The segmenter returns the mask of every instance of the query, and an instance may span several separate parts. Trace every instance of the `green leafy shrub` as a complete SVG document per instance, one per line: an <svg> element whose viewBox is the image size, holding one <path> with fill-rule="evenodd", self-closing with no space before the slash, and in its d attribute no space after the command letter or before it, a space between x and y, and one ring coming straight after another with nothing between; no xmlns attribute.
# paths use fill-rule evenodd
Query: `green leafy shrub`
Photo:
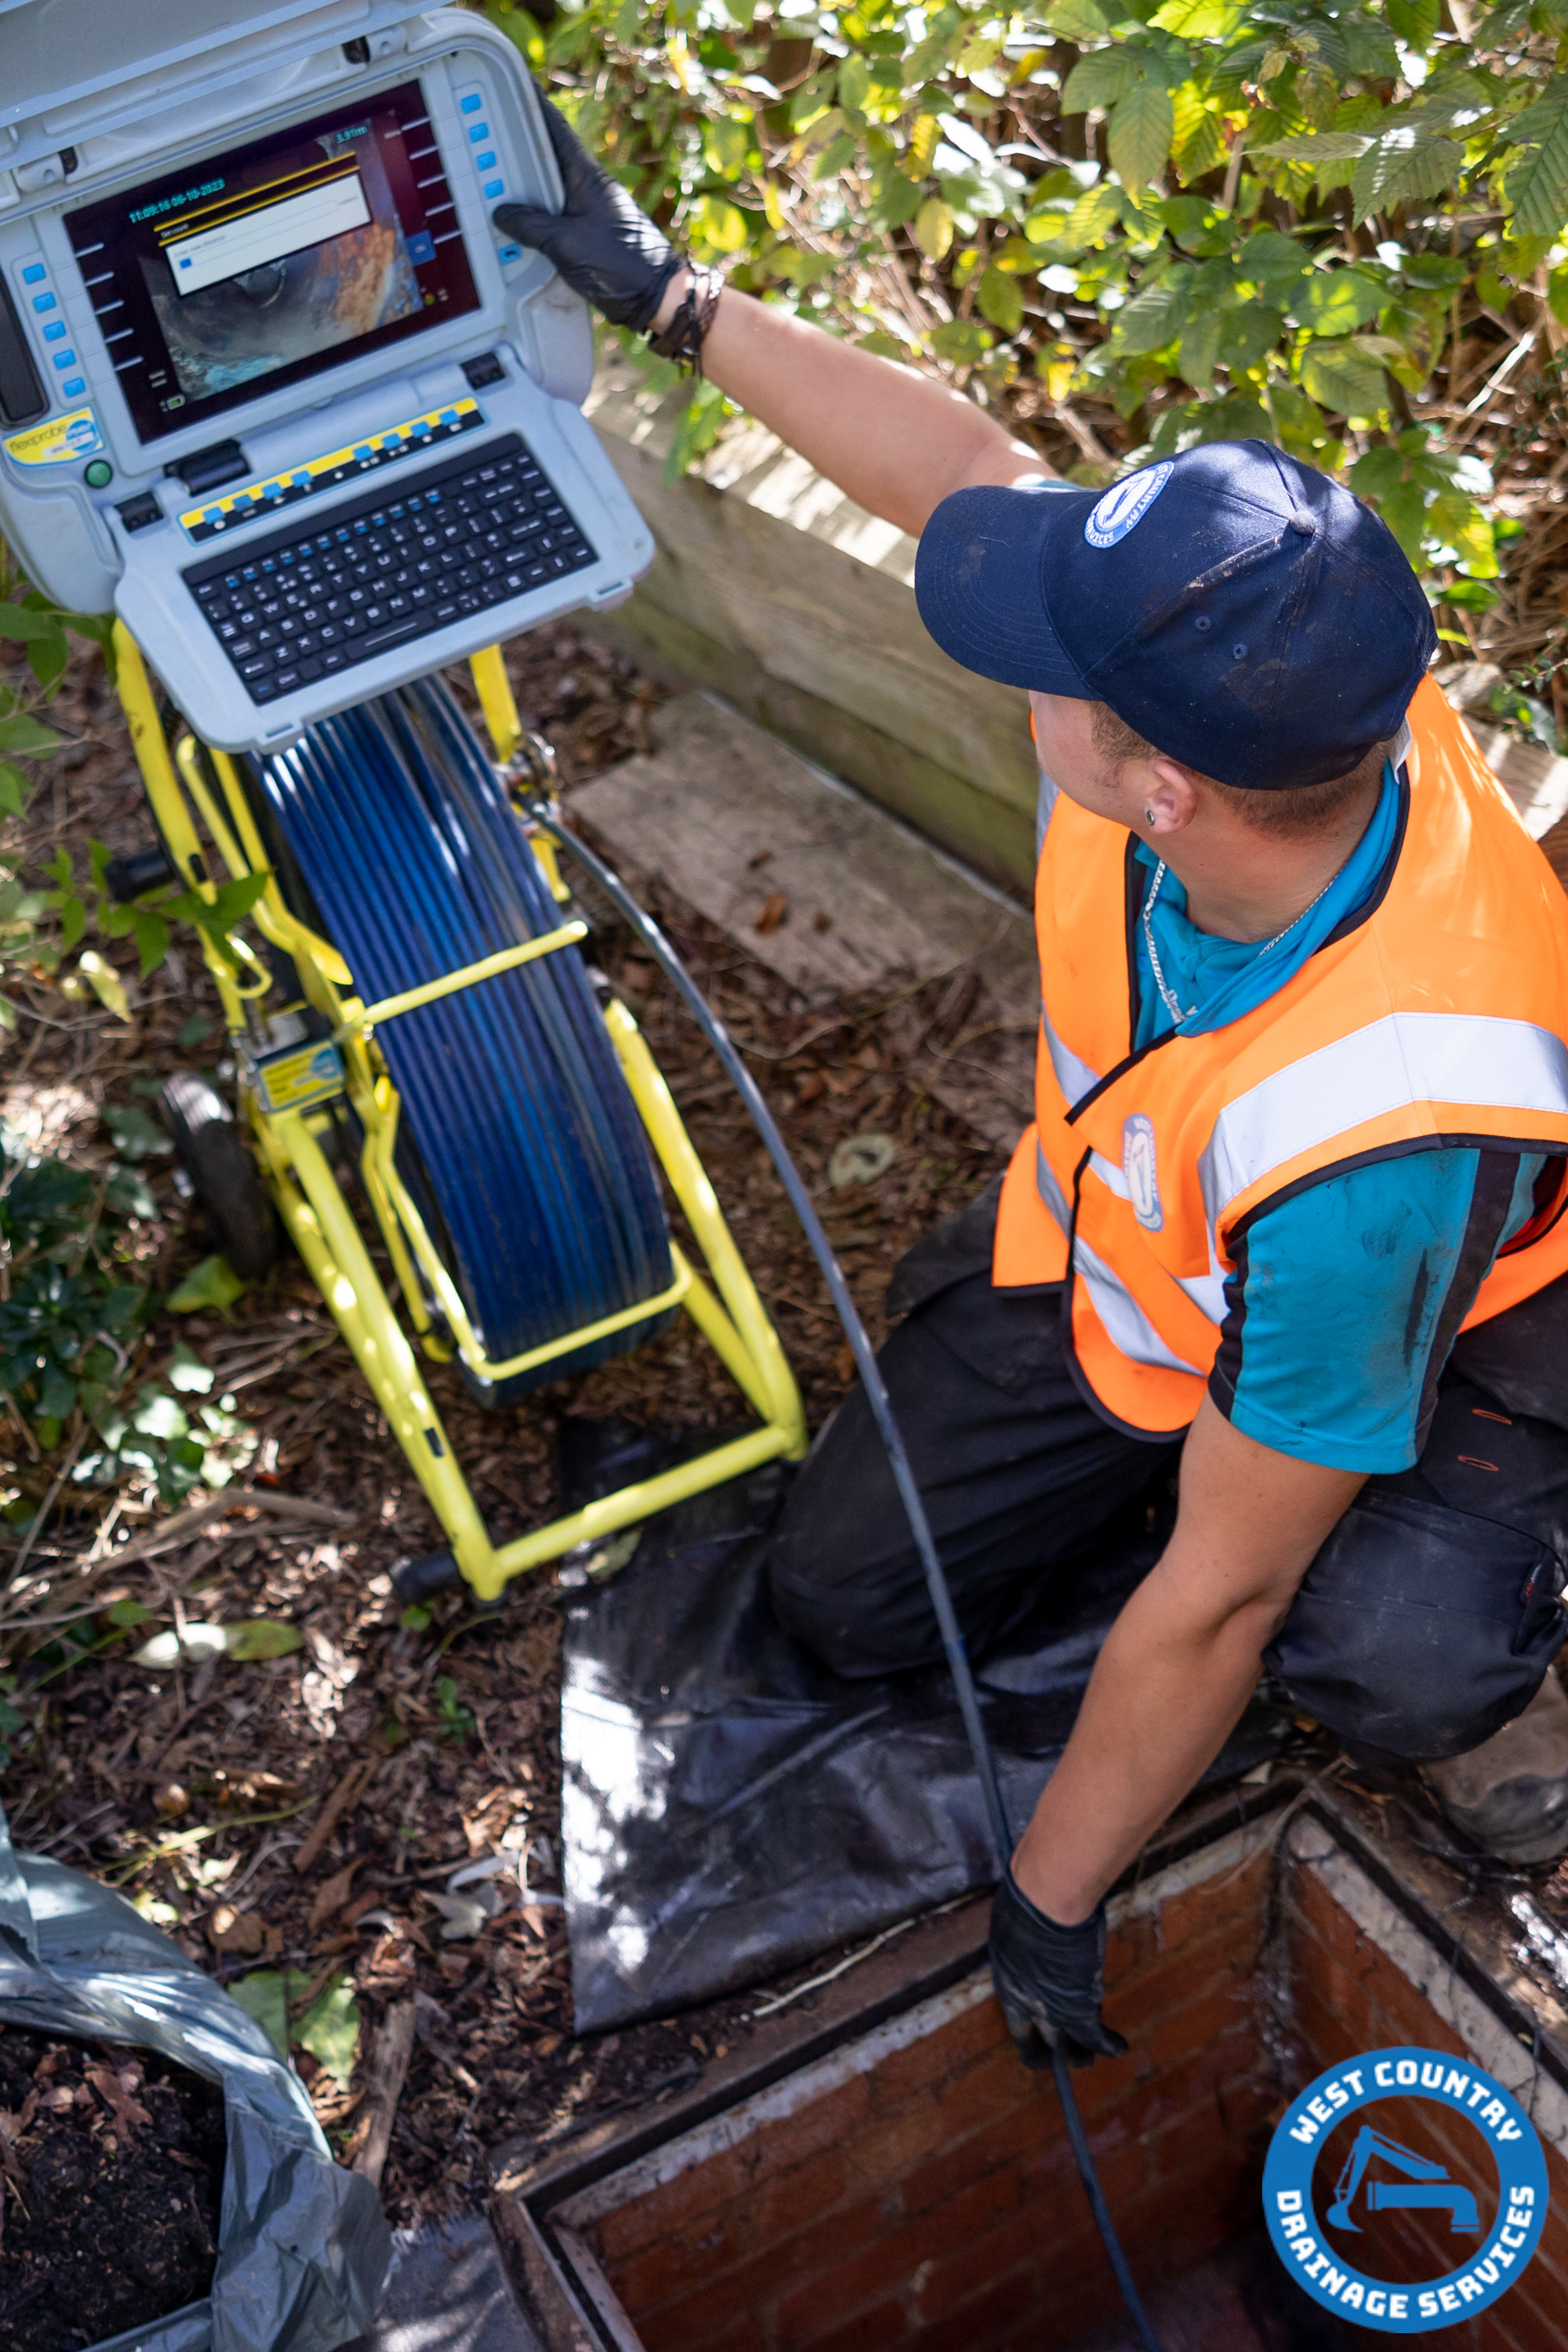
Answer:
<svg viewBox="0 0 1568 2352"><path fill-rule="evenodd" d="M155 1204L134 1162L170 1145L145 1113L132 1106L106 1113L118 1154L101 1173L43 1157L10 1164L0 1181L0 1400L38 1470L3 1507L12 1525L31 1526L39 1500L26 1486L50 1476L48 1457L66 1448L61 1473L80 1488L134 1483L173 1505L197 1485L224 1486L254 1441L227 1400L212 1400L215 1375L181 1342L162 1381L141 1377L158 1296L136 1276L123 1243L126 1222L153 1216Z"/></svg>
<svg viewBox="0 0 1568 2352"><path fill-rule="evenodd" d="M169 943L169 925L163 914L140 907L120 908L108 896L103 874L110 850L98 841L89 846L91 909L79 883L70 852L58 843L37 870L30 873L16 857L0 857L0 1030L15 1030L18 1011L5 988L24 980L54 985L69 997L93 996L121 1019L131 1017L124 987L112 965L96 946L83 945L89 934L107 941L134 933L143 979L162 962ZM113 661L112 618L64 612L37 592L26 589L4 542L0 541L0 642L26 648L26 670L14 661L0 680L0 818L24 818L34 780L28 763L60 750L67 739L42 718L68 675L73 657L71 635L100 647L107 663ZM74 953L78 961L68 972L63 967Z"/></svg>
<svg viewBox="0 0 1568 2352"><path fill-rule="evenodd" d="M1004 13L980 0L760 13L742 0L585 0L538 24L522 9L490 6L588 142L645 206L700 258L726 264L734 281L872 349L932 367L1019 424L1071 435L1078 477L1090 481L1210 438L1256 434L1346 478L1384 513L1411 557L1462 590L1455 609L1485 609L1499 566L1487 506L1493 486L1467 413L1491 401L1490 366L1533 352L1554 380L1568 308L1568 0L1510 0L1477 16L1428 1L1063 0L1036 15ZM721 430L728 404L698 387L671 466L689 464Z"/></svg>

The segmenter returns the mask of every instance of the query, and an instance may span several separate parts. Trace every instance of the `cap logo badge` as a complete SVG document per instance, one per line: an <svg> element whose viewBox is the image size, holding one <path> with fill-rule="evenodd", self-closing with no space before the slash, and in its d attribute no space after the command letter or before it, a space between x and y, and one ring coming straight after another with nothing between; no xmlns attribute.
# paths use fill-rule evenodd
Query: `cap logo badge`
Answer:
<svg viewBox="0 0 1568 2352"><path fill-rule="evenodd" d="M1140 471L1112 488L1093 508L1084 526L1084 538L1090 546L1104 550L1115 545L1137 525L1165 485L1173 468L1168 460L1152 468Z"/></svg>
<svg viewBox="0 0 1568 2352"><path fill-rule="evenodd" d="M1136 1220L1147 1230L1159 1231L1163 1221L1157 1172L1155 1138L1152 1121L1144 1114L1133 1114L1125 1120L1123 1130L1122 1171Z"/></svg>

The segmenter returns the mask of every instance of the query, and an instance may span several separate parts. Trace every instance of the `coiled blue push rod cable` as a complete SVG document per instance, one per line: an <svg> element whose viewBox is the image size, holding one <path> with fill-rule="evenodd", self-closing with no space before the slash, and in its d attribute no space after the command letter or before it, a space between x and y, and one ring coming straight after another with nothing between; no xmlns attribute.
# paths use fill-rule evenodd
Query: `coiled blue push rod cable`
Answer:
<svg viewBox="0 0 1568 2352"><path fill-rule="evenodd" d="M528 820L584 866L647 946L707 1036L752 1120L813 1251L850 1349L914 1538L985 1804L1000 1874L1008 1865L1014 1843L963 1640L921 1497L871 1342L815 1206L767 1104L734 1044L660 929L609 866L560 822L548 803L536 801L527 806ZM1117 2281L1146 2352L1163 2352L1137 2290L1095 2170L1064 2053L1059 2044L1053 2048L1053 2071L1078 2170Z"/></svg>
<svg viewBox="0 0 1568 2352"><path fill-rule="evenodd" d="M467 1309L491 1361L504 1361L667 1292L673 1272L659 1188L643 1128L622 1077L579 950L568 947L382 1024L376 1038L404 1107L399 1162L429 1223L435 1211ZM256 786L317 905L331 908L331 929L365 1003L393 996L558 927L562 918L494 769L447 688L429 678L325 720L256 765ZM479 1390L495 1402L631 1348L660 1327L652 1318Z"/></svg>

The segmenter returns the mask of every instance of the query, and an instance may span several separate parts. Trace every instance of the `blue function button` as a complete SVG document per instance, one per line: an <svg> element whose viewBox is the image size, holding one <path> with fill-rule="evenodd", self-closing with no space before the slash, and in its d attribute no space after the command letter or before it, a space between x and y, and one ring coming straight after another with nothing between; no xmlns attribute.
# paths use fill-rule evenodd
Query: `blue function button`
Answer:
<svg viewBox="0 0 1568 2352"><path fill-rule="evenodd" d="M20 273L22 284L28 286L35 286L43 282L47 274L46 266L41 262L32 262L24 266Z"/></svg>
<svg viewBox="0 0 1568 2352"><path fill-rule="evenodd" d="M33 297L33 306L35 312L42 314L57 309L57 300L53 291Z"/></svg>
<svg viewBox="0 0 1568 2352"><path fill-rule="evenodd" d="M479 111L483 102L481 96L475 92L463 96L459 102L460 110L466 114Z"/></svg>
<svg viewBox="0 0 1568 2352"><path fill-rule="evenodd" d="M58 371L76 366L77 359L73 350L68 350L52 354L53 364Z"/></svg>
<svg viewBox="0 0 1568 2352"><path fill-rule="evenodd" d="M471 142L477 144L488 140L491 135L489 125L484 122L469 127L468 136Z"/></svg>
<svg viewBox="0 0 1568 2352"><path fill-rule="evenodd" d="M521 258L522 247L517 242L510 242L499 247L498 259L503 268L510 267Z"/></svg>
<svg viewBox="0 0 1568 2352"><path fill-rule="evenodd" d="M85 394L87 388L84 378L77 377L66 381L60 388L63 397L75 399Z"/></svg>
<svg viewBox="0 0 1568 2352"><path fill-rule="evenodd" d="M504 193L504 181L499 178L483 184L482 194L487 200L499 199Z"/></svg>
<svg viewBox="0 0 1568 2352"><path fill-rule="evenodd" d="M475 157L476 168L482 170L495 168L497 162L497 157L493 150Z"/></svg>
<svg viewBox="0 0 1568 2352"><path fill-rule="evenodd" d="M44 339L46 342L53 343L65 338L68 331L65 321L55 321L44 328Z"/></svg>

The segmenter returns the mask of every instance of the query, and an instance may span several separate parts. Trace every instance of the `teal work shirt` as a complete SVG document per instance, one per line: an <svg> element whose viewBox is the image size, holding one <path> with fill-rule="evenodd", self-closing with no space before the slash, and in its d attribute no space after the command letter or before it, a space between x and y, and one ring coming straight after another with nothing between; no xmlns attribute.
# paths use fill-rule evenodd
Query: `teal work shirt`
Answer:
<svg viewBox="0 0 1568 2352"><path fill-rule="evenodd" d="M1226 1314L1208 1393L1235 1425L1261 1443L1296 1458L1364 1474L1399 1471L1417 1460L1448 1350L1498 1251L1533 1214L1535 1187L1548 1163L1542 1155L1439 1146L1385 1159L1311 1183L1250 1223L1236 1244L1236 1270L1225 1285ZM1188 919L1184 889L1167 870L1149 918L1163 975L1183 1011L1182 1034L1197 1035L1226 1025L1268 999L1378 892L1400 843L1402 785L1386 767L1382 797L1363 840L1317 907L1276 944L1239 943L1200 932ZM1142 920L1134 924L1139 1000L1135 1043L1143 1046L1174 1025L1154 978ZM1146 874L1144 899L1158 860L1142 843L1133 854Z"/></svg>

